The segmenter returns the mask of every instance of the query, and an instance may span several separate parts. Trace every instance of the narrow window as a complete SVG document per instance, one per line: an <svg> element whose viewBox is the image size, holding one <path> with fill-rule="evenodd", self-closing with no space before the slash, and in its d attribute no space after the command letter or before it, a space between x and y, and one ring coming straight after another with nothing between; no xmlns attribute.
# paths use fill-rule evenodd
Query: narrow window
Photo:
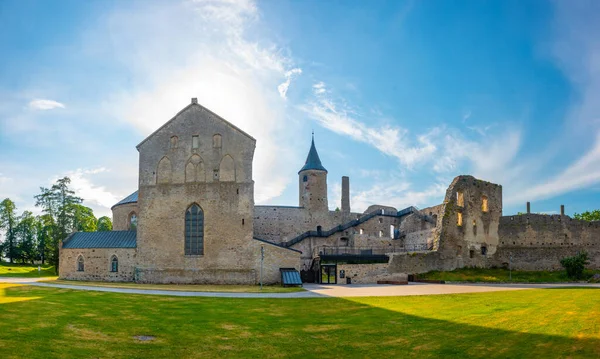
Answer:
<svg viewBox="0 0 600 359"><path fill-rule="evenodd" d="M246 224L245 223L245 219L242 219L242 225Z"/></svg>
<svg viewBox="0 0 600 359"><path fill-rule="evenodd" d="M364 232L363 228L360 228L359 230L359 234L362 234L360 235L364 234Z"/></svg>
<svg viewBox="0 0 600 359"><path fill-rule="evenodd" d="M457 194L457 206L464 207L464 195L462 191L458 191Z"/></svg>
<svg viewBox="0 0 600 359"><path fill-rule="evenodd" d="M475 251L474 250L470 250L469 253L470 258L474 258L474 253Z"/></svg>
<svg viewBox="0 0 600 359"><path fill-rule="evenodd" d="M488 198L486 196L482 196L482 212L488 212Z"/></svg>
<svg viewBox="0 0 600 359"><path fill-rule="evenodd" d="M390 238L395 239L395 227L394 225L390 225Z"/></svg>
<svg viewBox="0 0 600 359"><path fill-rule="evenodd" d="M132 212L129 217L129 230L134 231L137 229L137 216L135 212Z"/></svg>
<svg viewBox="0 0 600 359"><path fill-rule="evenodd" d="M474 218L472 221L472 226L475 227L476 227L476 221Z"/></svg>
<svg viewBox="0 0 600 359"><path fill-rule="evenodd" d="M193 137L192 135L192 149L198 149L199 147L199 137L198 135L194 135Z"/></svg>
<svg viewBox="0 0 600 359"><path fill-rule="evenodd" d="M380 230L378 233L378 235L380 238L383 237L383 231Z"/></svg>
<svg viewBox="0 0 600 359"><path fill-rule="evenodd" d="M317 231L320 235L322 231L322 226L318 225L320 226L317 226Z"/></svg>
<svg viewBox="0 0 600 359"><path fill-rule="evenodd" d="M114 254L111 259L111 272L118 272L118 259Z"/></svg>
<svg viewBox="0 0 600 359"><path fill-rule="evenodd" d="M84 260L83 256L80 255L78 258L77 263L77 269L78 271L83 272L84 270Z"/></svg>
<svg viewBox="0 0 600 359"><path fill-rule="evenodd" d="M199 205L193 204L187 209L185 217L185 255L203 255L204 253L203 247L204 221L203 212Z"/></svg>
<svg viewBox="0 0 600 359"><path fill-rule="evenodd" d="M170 139L170 148L173 149L177 148L178 144L178 137L176 136L172 136Z"/></svg>
<svg viewBox="0 0 600 359"><path fill-rule="evenodd" d="M487 248L486 246L482 246L481 249L481 253L482 255L486 255L487 253Z"/></svg>
<svg viewBox="0 0 600 359"><path fill-rule="evenodd" d="M220 134L215 134L213 137L213 147L216 148L221 148L222 146L222 139Z"/></svg>
<svg viewBox="0 0 600 359"><path fill-rule="evenodd" d="M378 219L380 224L383 223L383 219L381 218Z"/></svg>
<svg viewBox="0 0 600 359"><path fill-rule="evenodd" d="M463 222L463 220L462 213L458 212L457 215L457 226L462 226Z"/></svg>
<svg viewBox="0 0 600 359"><path fill-rule="evenodd" d="M303 177L303 182L307 182L308 181L308 177L309 176L305 175Z"/></svg>

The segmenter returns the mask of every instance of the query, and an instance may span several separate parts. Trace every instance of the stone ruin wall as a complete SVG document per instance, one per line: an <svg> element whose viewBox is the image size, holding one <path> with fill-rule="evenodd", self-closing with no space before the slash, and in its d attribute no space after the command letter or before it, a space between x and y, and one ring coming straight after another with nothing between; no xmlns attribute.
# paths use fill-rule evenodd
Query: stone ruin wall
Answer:
<svg viewBox="0 0 600 359"><path fill-rule="evenodd" d="M129 282L134 280L136 248L60 248L60 260L59 267L60 279L91 281ZM114 254L118 259L118 272L111 272L111 259ZM84 259L84 271L78 271L78 259L81 255Z"/></svg>
<svg viewBox="0 0 600 359"><path fill-rule="evenodd" d="M500 242L499 249L490 265L499 266L507 266L512 255L512 268L526 270L561 270L560 259L574 255L583 250L587 251L590 257L590 263L589 268L600 268L600 221L590 222L571 218L565 215L544 215L530 213L521 215L505 216L501 218L499 230Z"/></svg>

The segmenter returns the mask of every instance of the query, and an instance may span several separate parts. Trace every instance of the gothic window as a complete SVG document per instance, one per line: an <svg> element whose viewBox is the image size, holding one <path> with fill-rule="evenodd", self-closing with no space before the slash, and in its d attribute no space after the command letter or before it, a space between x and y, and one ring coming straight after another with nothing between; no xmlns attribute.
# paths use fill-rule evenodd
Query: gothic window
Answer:
<svg viewBox="0 0 600 359"><path fill-rule="evenodd" d="M116 255L113 255L111 259L111 272L118 272L118 257L117 259Z"/></svg>
<svg viewBox="0 0 600 359"><path fill-rule="evenodd" d="M488 212L488 198L486 196L482 196L482 212Z"/></svg>
<svg viewBox="0 0 600 359"><path fill-rule="evenodd" d="M137 214L134 212L132 212L129 216L129 230L135 231L137 228Z"/></svg>
<svg viewBox="0 0 600 359"><path fill-rule="evenodd" d="M185 221L185 255L204 255L204 221L203 212L199 205L193 204L186 210Z"/></svg>
<svg viewBox="0 0 600 359"><path fill-rule="evenodd" d="M77 261L77 271L83 272L84 270L84 260L83 256L79 255Z"/></svg>
<svg viewBox="0 0 600 359"><path fill-rule="evenodd" d="M173 149L177 148L178 144L178 137L176 136L172 136L170 139L170 148Z"/></svg>
<svg viewBox="0 0 600 359"><path fill-rule="evenodd" d="M213 148L221 148L222 146L222 139L220 134L215 134L213 137Z"/></svg>
<svg viewBox="0 0 600 359"><path fill-rule="evenodd" d="M219 168L219 177L220 181L225 182L235 182L235 164L234 159L229 155L225 155L221 161Z"/></svg>
<svg viewBox="0 0 600 359"><path fill-rule="evenodd" d="M303 182L307 182L308 181L308 177L309 176L305 175L303 177Z"/></svg>
<svg viewBox="0 0 600 359"><path fill-rule="evenodd" d="M198 149L199 147L199 137L198 135L194 135L193 137L192 135L192 149Z"/></svg>
<svg viewBox="0 0 600 359"><path fill-rule="evenodd" d="M160 184L168 183L171 181L172 169L171 162L168 157L164 157L159 161L157 171L157 183Z"/></svg>

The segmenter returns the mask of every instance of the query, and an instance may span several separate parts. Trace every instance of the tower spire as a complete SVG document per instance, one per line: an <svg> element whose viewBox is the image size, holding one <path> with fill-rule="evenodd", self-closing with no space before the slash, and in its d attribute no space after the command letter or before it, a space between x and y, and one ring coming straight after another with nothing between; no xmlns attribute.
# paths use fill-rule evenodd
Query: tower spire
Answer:
<svg viewBox="0 0 600 359"><path fill-rule="evenodd" d="M312 132L311 146L305 163L299 172L307 170L316 170L323 171L327 172L327 171L322 164L315 146L314 139L314 129Z"/></svg>

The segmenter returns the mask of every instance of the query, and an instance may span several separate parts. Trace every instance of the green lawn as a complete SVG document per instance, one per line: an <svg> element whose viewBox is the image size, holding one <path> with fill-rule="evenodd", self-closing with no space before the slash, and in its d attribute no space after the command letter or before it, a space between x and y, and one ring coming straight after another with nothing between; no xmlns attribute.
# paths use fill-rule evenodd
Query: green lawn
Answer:
<svg viewBox="0 0 600 359"><path fill-rule="evenodd" d="M311 358L426 358L430 357L451 358L479 357L484 358L600 358L600 289L546 289L468 294L402 297L279 299L194 298L132 295L0 284L0 348L3 358ZM142 342L133 337L142 335L156 337L151 341Z"/></svg>
<svg viewBox="0 0 600 359"><path fill-rule="evenodd" d="M85 281L63 280L49 280L42 282L54 284L80 285L119 288L143 289L156 290L188 291L203 292L233 292L256 293L284 293L304 291L302 287L283 287L280 285L275 285L263 286L262 291L259 285L218 285L170 284L144 284L124 282L107 282Z"/></svg>
<svg viewBox="0 0 600 359"><path fill-rule="evenodd" d="M490 282L507 283L511 282L509 275L509 270L497 268L493 269L471 268L464 268L451 271L434 271L418 275L418 279L423 279L466 282ZM566 275L566 271L516 271L512 270L512 282L517 283L537 283L560 282L567 282L572 281ZM596 273L600 273L600 271L585 270L586 279L590 278Z"/></svg>
<svg viewBox="0 0 600 359"><path fill-rule="evenodd" d="M38 274L38 265L34 266L27 264L12 264L0 261L0 277L49 277L56 276L54 271L54 267L47 265L41 266L41 270Z"/></svg>

